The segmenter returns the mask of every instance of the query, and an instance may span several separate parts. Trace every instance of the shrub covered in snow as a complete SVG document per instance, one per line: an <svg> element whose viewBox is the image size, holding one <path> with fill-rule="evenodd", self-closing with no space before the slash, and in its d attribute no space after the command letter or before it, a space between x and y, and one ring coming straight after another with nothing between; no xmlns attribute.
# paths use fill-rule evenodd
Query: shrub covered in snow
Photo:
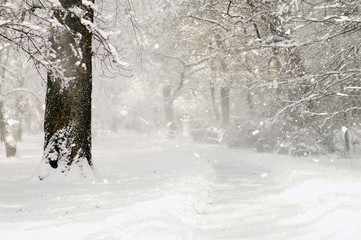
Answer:
<svg viewBox="0 0 361 240"><path fill-rule="evenodd" d="M297 156L304 156L318 154L323 154L337 151L332 135L327 132L317 131L317 128L307 127L300 125L287 122L276 123L259 121L240 120L229 127L225 133L224 141L228 146L236 148L253 148L260 152L275 152L281 154L285 154Z"/></svg>

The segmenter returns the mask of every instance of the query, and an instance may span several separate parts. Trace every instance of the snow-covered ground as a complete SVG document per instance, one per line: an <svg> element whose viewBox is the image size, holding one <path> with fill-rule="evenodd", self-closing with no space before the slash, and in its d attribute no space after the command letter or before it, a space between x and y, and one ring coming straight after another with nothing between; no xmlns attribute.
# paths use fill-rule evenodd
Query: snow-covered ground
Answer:
<svg viewBox="0 0 361 240"><path fill-rule="evenodd" d="M40 162L42 146L42 136L28 136L21 145L18 157L14 159L5 159L2 146L0 160L0 239L13 240L119 240L211 240L222 239L226 240L251 239L312 239L361 239L361 174L360 159L340 159L336 157L326 157L294 158L272 154L264 154L243 150L229 149L224 146L199 144L183 138L169 139L163 136L144 136L134 133L123 132L116 134L108 134L94 140L93 156L97 171L96 177L84 179L71 175L64 179L52 178L39 182L32 176Z"/></svg>

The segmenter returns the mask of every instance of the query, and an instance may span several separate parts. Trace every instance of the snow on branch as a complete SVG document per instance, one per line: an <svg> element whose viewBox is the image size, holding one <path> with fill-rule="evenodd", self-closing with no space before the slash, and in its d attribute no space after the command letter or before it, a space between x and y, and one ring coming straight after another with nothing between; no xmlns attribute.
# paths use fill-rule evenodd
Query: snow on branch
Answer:
<svg viewBox="0 0 361 240"><path fill-rule="evenodd" d="M119 56L117 51L114 46L110 43L110 38L115 34L111 32L107 32L98 27L92 22L86 19L82 18L81 23L88 28L88 29L99 42L103 45L104 49L108 54L108 55L112 57L114 63L118 64L124 69L130 65L126 62L122 60Z"/></svg>
<svg viewBox="0 0 361 240"><path fill-rule="evenodd" d="M92 33L94 39L99 43L95 50L95 56L100 54L99 58L104 60L110 58L109 63L120 68L117 72L126 71L129 64L122 59L119 55L119 51L111 44L111 38L118 35L119 33L108 32L103 29L93 22L91 14L89 15L89 9L99 15L97 8L91 0L82 0L80 5L71 4L71 6L64 7L65 2L57 0L31 0L20 1L14 0L13 3L0 4L0 39L9 44L23 50L34 63L37 68L41 66L59 75L59 77L65 77L61 70L54 61L54 54L51 50L51 33L58 31L76 31L65 24L61 18L57 17L58 14L72 14L72 17L78 18L83 25Z"/></svg>
<svg viewBox="0 0 361 240"><path fill-rule="evenodd" d="M230 28L224 25L218 21L212 19L204 18L192 15L189 15L189 17L199 20L213 24L214 24L226 30L230 30Z"/></svg>

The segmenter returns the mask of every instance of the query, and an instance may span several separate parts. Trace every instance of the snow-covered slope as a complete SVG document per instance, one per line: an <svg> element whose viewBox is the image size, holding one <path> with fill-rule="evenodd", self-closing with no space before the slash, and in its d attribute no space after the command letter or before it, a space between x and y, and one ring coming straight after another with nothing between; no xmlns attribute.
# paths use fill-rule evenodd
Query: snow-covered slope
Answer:
<svg viewBox="0 0 361 240"><path fill-rule="evenodd" d="M116 240L159 240L272 239L361 239L361 170L356 159L318 158L294 158L270 154L262 154L242 150L228 149L224 146L199 144L183 138L171 139L161 136L143 136L135 133L124 132L105 135L100 139L95 139L93 152L97 173L95 177L84 179L71 175L65 179L53 178L40 182L31 178L41 159L42 137L27 137L22 144L18 158L7 160L1 154L0 165L0 239L69 240Z"/></svg>

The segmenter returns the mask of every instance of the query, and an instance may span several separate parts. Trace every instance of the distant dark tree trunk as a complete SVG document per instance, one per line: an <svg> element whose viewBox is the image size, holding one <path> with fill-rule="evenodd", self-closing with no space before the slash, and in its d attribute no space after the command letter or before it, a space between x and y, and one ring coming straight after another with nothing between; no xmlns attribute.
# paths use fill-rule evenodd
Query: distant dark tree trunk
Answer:
<svg viewBox="0 0 361 240"><path fill-rule="evenodd" d="M20 122L15 124L13 130L14 128L14 138L16 142L21 142L22 140L22 134L23 132L22 123L20 120Z"/></svg>
<svg viewBox="0 0 361 240"><path fill-rule="evenodd" d="M16 104L15 108L16 112L15 118L18 122L14 125L13 130L14 131L13 133L15 141L18 142L22 141L22 135L23 131L22 127L23 109L23 100L21 94L16 94ZM21 87L23 87L22 85Z"/></svg>
<svg viewBox="0 0 361 240"><path fill-rule="evenodd" d="M227 87L222 87L221 90L221 98L222 116L222 123L223 127L227 127L229 125L230 117L230 97L229 99L230 89Z"/></svg>
<svg viewBox="0 0 361 240"><path fill-rule="evenodd" d="M23 93L20 91L16 93L15 94L15 120L18 121L13 127L13 135L16 142L18 142L22 141L23 130L23 126L24 108L25 101ZM22 73L23 69L23 61L20 61L20 59L17 59L16 66L15 70L19 72L18 81L18 88L22 89L25 88L25 77Z"/></svg>
<svg viewBox="0 0 361 240"><path fill-rule="evenodd" d="M0 89L0 135L1 139L4 143L6 156L8 158L15 157L17 149L16 143L14 139L9 125L5 117L6 113L5 112L5 96L2 95L1 92L2 89ZM9 57L9 53L8 49L5 49L6 53L1 53L0 58L0 60L3 60L5 64L4 63L5 66L8 61ZM3 82L6 77L6 71L5 69L1 69L0 79L3 79Z"/></svg>
<svg viewBox="0 0 361 240"><path fill-rule="evenodd" d="M5 137L5 125L3 103L3 96L0 95L0 140L3 141L4 141Z"/></svg>
<svg viewBox="0 0 361 240"><path fill-rule="evenodd" d="M175 130L176 126L174 120L173 102L172 100L171 87L169 86L165 86L163 89L163 99L164 103L165 119L167 126L171 132Z"/></svg>
<svg viewBox="0 0 361 240"><path fill-rule="evenodd" d="M16 156L16 152L17 150L16 146L15 146L11 144L7 144L9 143L5 142L5 146L6 156L8 158L12 158Z"/></svg>
<svg viewBox="0 0 361 240"><path fill-rule="evenodd" d="M4 143L5 147L6 157L9 158L15 157L17 150L17 148L15 140L10 129L10 128L9 124L5 124L4 131Z"/></svg>
<svg viewBox="0 0 361 240"><path fill-rule="evenodd" d="M54 31L51 40L54 59L57 69L63 69L63 72L48 71L46 100L45 121L44 125L45 135L44 151L43 162L64 173L68 172L73 164L79 164L80 168L84 167L84 164L93 165L91 151L91 104L92 82L92 33L86 27L82 19L93 22L93 10L89 7L84 6L81 0L60 0L63 9L54 11L54 17L65 27L60 30ZM77 7L83 10L83 15L81 18L69 12L69 9ZM45 172L39 176L42 179L47 176Z"/></svg>
<svg viewBox="0 0 361 240"><path fill-rule="evenodd" d="M4 104L3 100L1 98L0 103L0 123L1 137L1 141L5 142L4 143L6 156L8 158L15 157L17 151L17 147L16 142L14 138L12 133L10 124L9 123L6 119L5 115Z"/></svg>
<svg viewBox="0 0 361 240"><path fill-rule="evenodd" d="M212 101L212 104L215 116L217 122L220 122L220 116L217 103L216 100L216 89L214 85L214 81L212 80L210 84L210 89Z"/></svg>
<svg viewBox="0 0 361 240"><path fill-rule="evenodd" d="M5 118L4 105L5 97L3 94L3 90L1 84L0 86L0 139L1 141L5 141ZM9 51L5 48L0 51L0 63L5 66L7 63L9 56ZM5 79L6 75L6 70L4 69L0 69L0 79ZM3 52L4 50L5 52L5 53Z"/></svg>
<svg viewBox="0 0 361 240"><path fill-rule="evenodd" d="M350 152L350 142L349 135L349 131L348 129L344 132L345 146L345 152L348 153Z"/></svg>
<svg viewBox="0 0 361 240"><path fill-rule="evenodd" d="M344 138L345 148L345 152L347 155L350 151L350 141L349 137L348 122L348 117L346 109L346 101L345 97L342 97L342 105L343 111L342 122L345 128L344 131ZM344 87L342 83L341 84L341 92L344 92ZM339 77L337 77L338 82L339 81Z"/></svg>

